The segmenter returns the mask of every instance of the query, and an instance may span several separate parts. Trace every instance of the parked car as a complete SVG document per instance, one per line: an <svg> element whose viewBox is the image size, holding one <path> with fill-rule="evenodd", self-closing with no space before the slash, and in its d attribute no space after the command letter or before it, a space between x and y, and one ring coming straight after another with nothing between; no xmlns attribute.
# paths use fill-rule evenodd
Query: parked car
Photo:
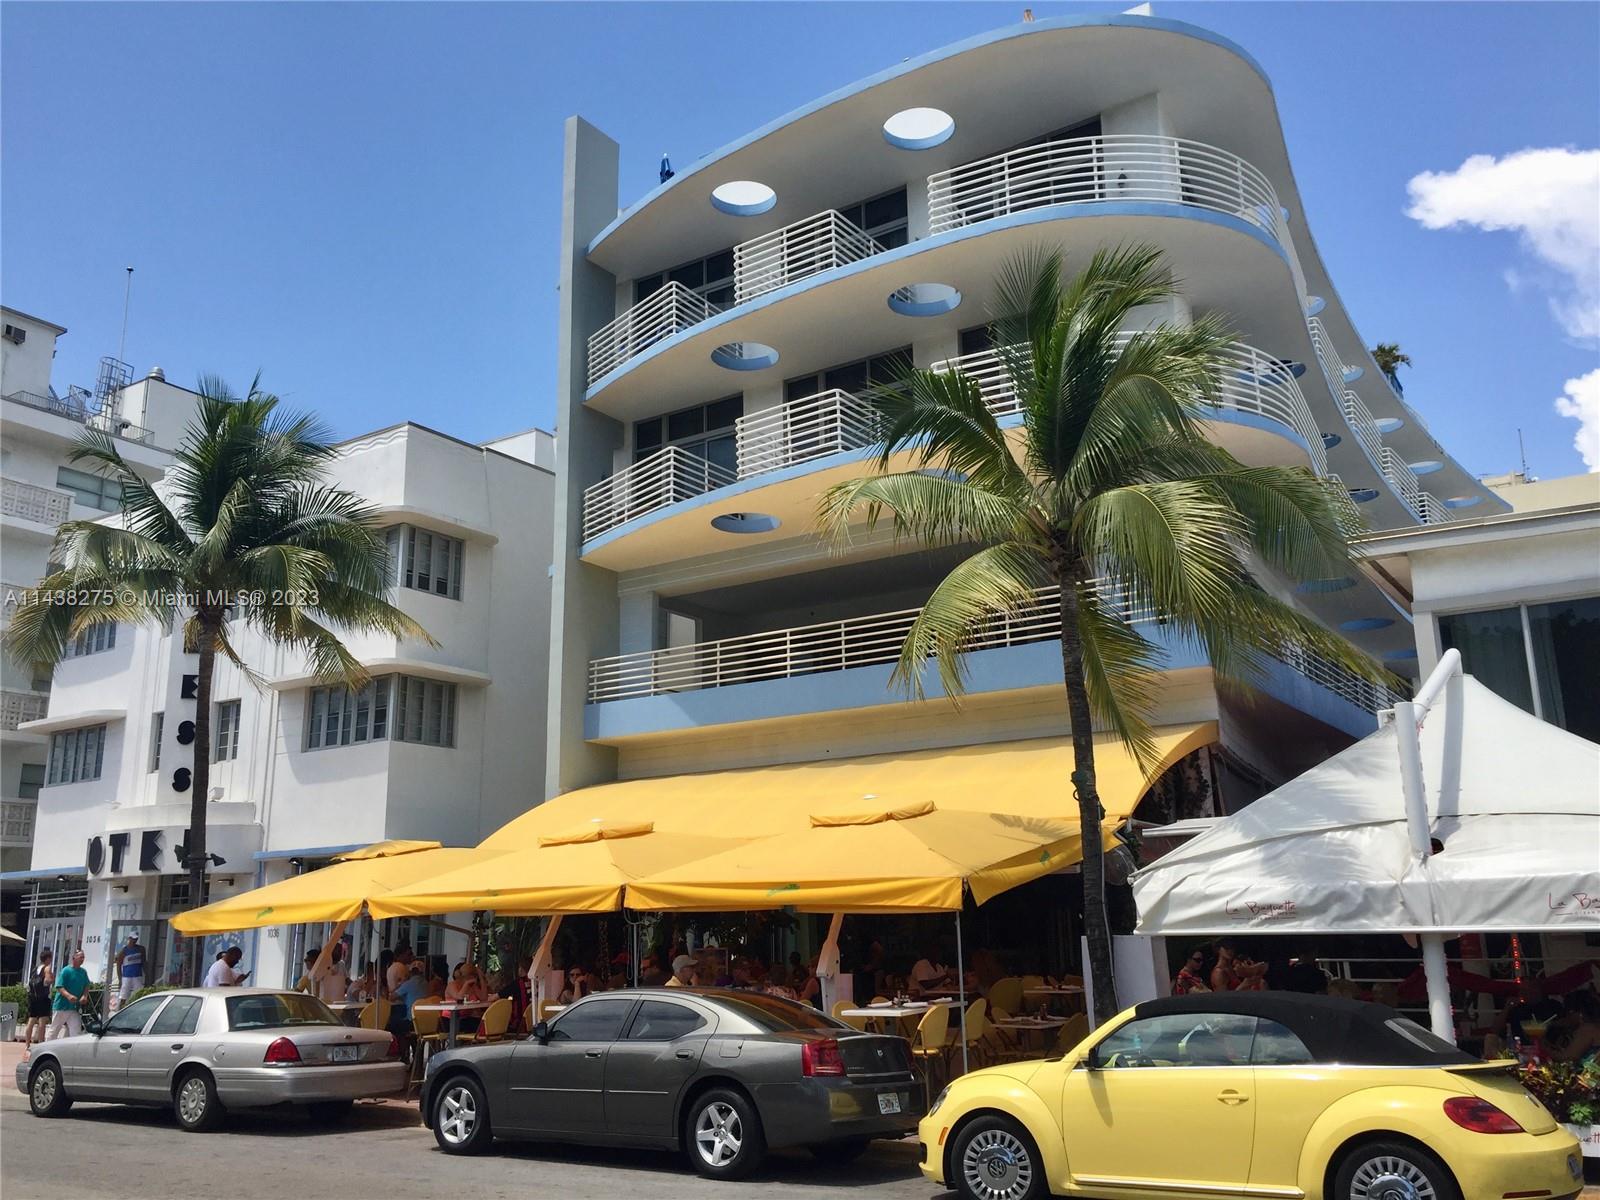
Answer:
<svg viewBox="0 0 1600 1200"><path fill-rule="evenodd" d="M1157 1000L1127 1010L1057 1059L998 1066L957 1079L937 1099L920 1125L924 1175L970 1200L1029 1200L1050 1195L1169 1196L1173 1194L1303 1196L1319 1200L1501 1200L1505 1196L1574 1197L1583 1187L1578 1142L1508 1072L1508 1064L1480 1062L1385 1006L1330 997L1268 992L1194 995Z"/></svg>
<svg viewBox="0 0 1600 1200"><path fill-rule="evenodd" d="M904 1038L859 1032L810 1007L767 994L730 989L640 988L599 993L577 1002L553 1019L536 1025L528 1039L440 1052L428 1062L420 1110L442 1149L454 1155L482 1151L496 1137L680 1149L701 1175L740 1179L758 1167L770 1147L807 1146L824 1161L849 1161L879 1136L901 1137L915 1127L922 1101Z"/></svg>
<svg viewBox="0 0 1600 1200"><path fill-rule="evenodd" d="M182 1128L198 1132L217 1127L227 1110L283 1104L307 1105L313 1117L325 1121L343 1117L356 1099L403 1093L408 1081L398 1042L388 1031L351 1028L341 1023L320 1000L304 994L266 989L228 987L173 991L142 996L84 1034L45 1042L16 1068L16 1082L37 1117L61 1117L77 1100L172 1106Z"/></svg>

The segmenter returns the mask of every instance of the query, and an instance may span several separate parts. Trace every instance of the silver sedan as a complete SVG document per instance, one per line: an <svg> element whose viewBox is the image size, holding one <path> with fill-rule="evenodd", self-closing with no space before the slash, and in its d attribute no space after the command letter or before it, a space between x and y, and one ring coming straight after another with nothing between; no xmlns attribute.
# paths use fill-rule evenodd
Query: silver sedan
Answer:
<svg viewBox="0 0 1600 1200"><path fill-rule="evenodd" d="M16 1068L16 1082L37 1117L57 1117L67 1112L75 1101L106 1101L145 1105L171 1105L181 1127L197 1132L216 1127L228 1109L288 1104L308 1104L314 1119L335 1120L347 1113L354 1100L404 1092L408 1080L397 1040L387 1031L345 1027L321 1001L304 994L269 989L229 987L182 990L148 995L128 1004L102 1025L80 1035L46 1042Z"/></svg>

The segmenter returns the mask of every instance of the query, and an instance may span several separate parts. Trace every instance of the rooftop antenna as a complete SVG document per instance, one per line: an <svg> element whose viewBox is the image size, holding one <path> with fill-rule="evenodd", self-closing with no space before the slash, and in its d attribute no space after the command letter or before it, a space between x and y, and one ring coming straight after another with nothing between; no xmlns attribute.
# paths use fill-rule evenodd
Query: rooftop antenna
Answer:
<svg viewBox="0 0 1600 1200"><path fill-rule="evenodd" d="M673 178L675 173L671 165L667 154L663 153L661 161L659 173L660 181L663 184Z"/></svg>
<svg viewBox="0 0 1600 1200"><path fill-rule="evenodd" d="M1528 473L1528 466L1526 458L1525 444L1523 430L1519 427L1517 430L1519 446L1519 455L1521 466L1521 473L1525 481Z"/></svg>
<svg viewBox="0 0 1600 1200"><path fill-rule="evenodd" d="M130 265L126 270L126 279L124 308L118 354L117 357L119 361L125 361L125 343L129 309L131 298L131 284L134 268Z"/></svg>

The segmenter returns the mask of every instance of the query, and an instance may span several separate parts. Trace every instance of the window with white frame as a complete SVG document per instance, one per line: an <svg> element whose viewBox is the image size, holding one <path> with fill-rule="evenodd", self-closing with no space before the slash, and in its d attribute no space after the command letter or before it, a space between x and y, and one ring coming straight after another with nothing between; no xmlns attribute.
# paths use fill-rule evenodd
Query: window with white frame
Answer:
<svg viewBox="0 0 1600 1200"><path fill-rule="evenodd" d="M115 623L93 625L82 631L68 644L65 657L72 658L86 656L110 650L115 646L117 627Z"/></svg>
<svg viewBox="0 0 1600 1200"><path fill-rule="evenodd" d="M102 725L56 732L51 740L47 782L51 786L99 779L101 774L106 726Z"/></svg>
<svg viewBox="0 0 1600 1200"><path fill-rule="evenodd" d="M217 703L213 725L213 761L226 761L236 759L238 752L241 706L241 701L236 699Z"/></svg>
<svg viewBox="0 0 1600 1200"><path fill-rule="evenodd" d="M148 771L153 773L160 769L161 746L164 727L164 712L157 712L153 714Z"/></svg>
<svg viewBox="0 0 1600 1200"><path fill-rule="evenodd" d="M461 599L461 589L464 564L464 541L412 525L397 525L386 529L387 544L396 582L406 587L457 600Z"/></svg>
<svg viewBox="0 0 1600 1200"><path fill-rule="evenodd" d="M122 487L120 482L91 473L62 466L57 471L57 485L72 493L76 503L103 511L112 512L120 511L122 506Z"/></svg>
<svg viewBox="0 0 1600 1200"><path fill-rule="evenodd" d="M453 747L457 690L455 684L402 675L376 677L364 688L354 692L344 687L312 688L308 694L306 747L313 750L386 739Z"/></svg>

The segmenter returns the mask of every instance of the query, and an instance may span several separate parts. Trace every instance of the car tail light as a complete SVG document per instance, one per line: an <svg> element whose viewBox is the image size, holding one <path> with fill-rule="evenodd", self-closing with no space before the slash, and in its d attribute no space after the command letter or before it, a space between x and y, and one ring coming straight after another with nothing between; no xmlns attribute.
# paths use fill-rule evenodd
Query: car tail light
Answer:
<svg viewBox="0 0 1600 1200"><path fill-rule="evenodd" d="M398 1059L401 1054L401 1047L399 1039L395 1034L391 1033L389 1042L386 1053L386 1057L390 1059Z"/></svg>
<svg viewBox="0 0 1600 1200"><path fill-rule="evenodd" d="M301 1063L301 1057L295 1044L289 1037L280 1037L272 1042L265 1051L264 1062L268 1064L278 1064Z"/></svg>
<svg viewBox="0 0 1600 1200"><path fill-rule="evenodd" d="M802 1072L804 1076L842 1076L846 1073L838 1042L833 1038L802 1043Z"/></svg>
<svg viewBox="0 0 1600 1200"><path fill-rule="evenodd" d="M1458 1096L1445 1100L1443 1106L1445 1114L1457 1125L1470 1131L1489 1134L1524 1133L1522 1126L1512 1117L1488 1101L1480 1098Z"/></svg>

